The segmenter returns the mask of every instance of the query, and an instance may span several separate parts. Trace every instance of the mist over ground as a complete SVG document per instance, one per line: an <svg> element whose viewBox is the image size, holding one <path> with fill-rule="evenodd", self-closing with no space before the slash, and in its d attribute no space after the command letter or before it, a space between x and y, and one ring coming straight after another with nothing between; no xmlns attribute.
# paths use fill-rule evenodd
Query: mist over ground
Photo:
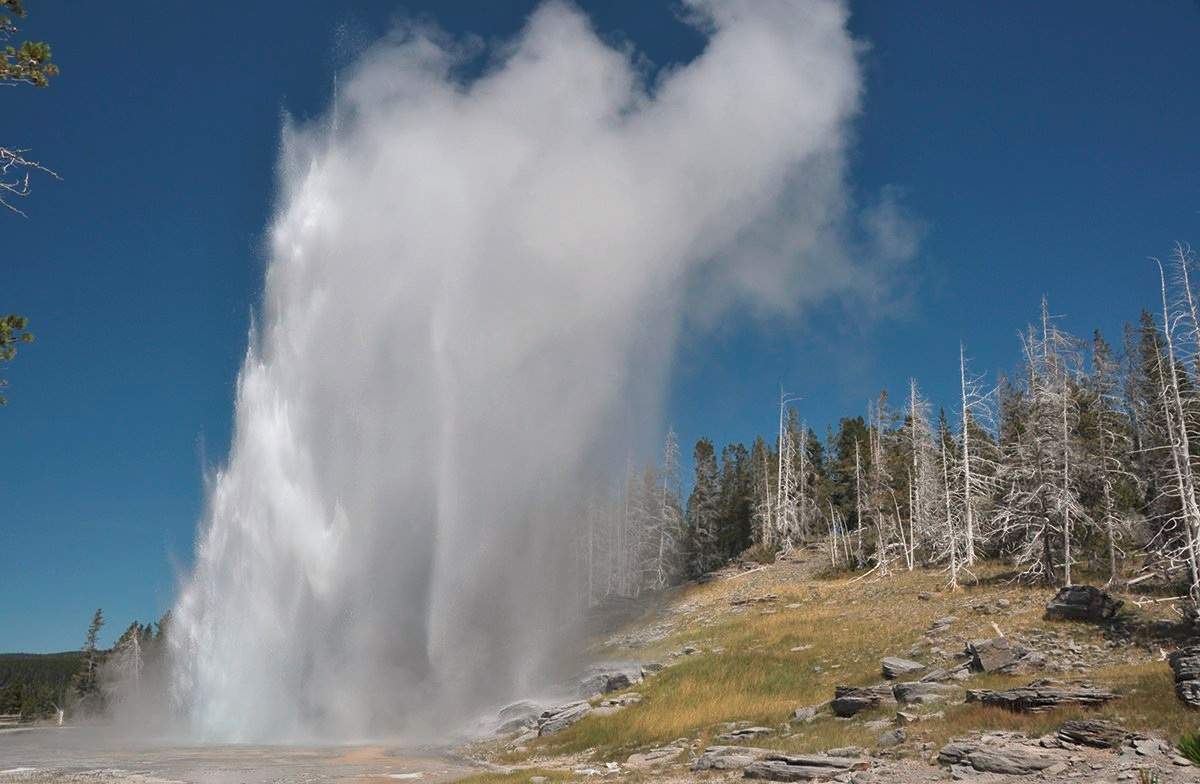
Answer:
<svg viewBox="0 0 1200 784"><path fill-rule="evenodd" d="M481 708L544 688L570 660L583 607L572 557L580 498L623 458L637 426L655 419L679 330L709 326L732 309L792 313L832 295L879 296L889 270L913 253L912 233L889 199L859 211L848 196L845 159L861 97L860 46L848 35L843 3L772 0L691 0L684 17L710 38L697 60L655 72L631 48L602 40L579 10L559 1L541 5L517 39L486 49L415 24L397 28L340 77L337 103L320 120L284 128L263 304L238 383L234 440L227 463L213 479L194 570L173 614L170 690L192 737L225 741L347 740L392 735L423 738L460 725Z"/></svg>

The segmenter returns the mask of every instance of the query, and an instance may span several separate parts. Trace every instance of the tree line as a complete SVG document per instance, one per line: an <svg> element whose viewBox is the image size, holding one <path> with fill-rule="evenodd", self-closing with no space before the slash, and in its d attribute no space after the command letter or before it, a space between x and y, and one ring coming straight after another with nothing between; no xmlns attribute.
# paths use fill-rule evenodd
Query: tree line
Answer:
<svg viewBox="0 0 1200 784"><path fill-rule="evenodd" d="M950 409L935 409L913 378L899 401L883 390L860 416L844 417L820 439L788 395L781 393L775 434L717 448L705 437L693 446L694 481L684 504L679 479L679 450L674 433L669 433L661 461L639 472L630 468L621 490L588 506L582 549L589 601L633 595L699 576L751 548L767 555L820 543L833 567L887 573L924 567L944 568L950 587L971 578L980 558L1011 562L1023 579L1070 586L1080 576L1114 585L1150 581L1172 590L1194 608L1200 600L1200 509L1195 480L1200 467L1200 305L1193 282L1195 257L1190 248L1179 244L1165 263L1159 263L1160 302L1125 327L1116 346L1098 331L1085 338L1067 332L1044 298L1038 316L1020 335L1020 364L991 383L973 371L964 345L958 349L957 398Z"/></svg>

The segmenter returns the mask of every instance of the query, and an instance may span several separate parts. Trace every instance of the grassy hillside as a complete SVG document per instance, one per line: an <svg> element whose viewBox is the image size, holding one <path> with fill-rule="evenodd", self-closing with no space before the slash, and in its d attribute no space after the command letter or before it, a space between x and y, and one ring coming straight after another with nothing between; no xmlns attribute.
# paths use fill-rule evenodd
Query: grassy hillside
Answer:
<svg viewBox="0 0 1200 784"><path fill-rule="evenodd" d="M1118 690L1122 698L1087 716L1115 719L1130 729L1147 730L1175 741L1181 732L1195 730L1200 721L1175 698L1170 670L1161 655L1163 621L1135 608L1123 614L1124 639L1112 639L1113 630L1094 624L1043 621L1044 606L1054 590L1015 584L1000 564L980 564L975 585L949 592L944 574L927 569L884 576L819 575L819 555L807 563L779 563L751 573L726 572L712 582L680 590L667 609L654 612L597 647L597 657L669 662L664 672L630 689L643 695L642 702L608 716L592 716L555 735L540 738L522 750L501 752L495 760L510 764L531 764L563 755L582 755L590 759L623 761L630 753L689 737L707 746L729 721L778 728L774 734L755 740L753 744L801 753L851 745L877 749L881 732L870 720L894 718L895 707L843 721L824 714L809 723L787 723L798 706L816 706L830 699L837 685L861 686L881 682L880 661L885 656L907 656L929 663L954 659L968 640L1005 635L1047 649L1061 669L1031 676L975 675L965 687L1000 688L1026 684L1035 677L1082 678ZM930 717L905 727L908 740L892 753L923 756L952 737L976 730L1011 729L1040 735L1081 714L1076 708L1029 716L969 703L938 705ZM946 632L930 632L934 620L956 616ZM695 655L678 655L685 645L700 649ZM666 632L639 638L639 628Z"/></svg>

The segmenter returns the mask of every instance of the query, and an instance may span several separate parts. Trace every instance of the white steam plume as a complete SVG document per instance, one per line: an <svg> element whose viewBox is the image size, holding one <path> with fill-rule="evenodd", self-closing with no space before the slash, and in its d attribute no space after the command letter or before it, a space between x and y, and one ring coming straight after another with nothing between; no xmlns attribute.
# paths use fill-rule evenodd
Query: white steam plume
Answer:
<svg viewBox="0 0 1200 784"><path fill-rule="evenodd" d="M876 287L879 267L911 251L889 205L864 221L851 215L842 161L861 91L856 44L847 33L845 6L826 0L691 0L688 18L709 36L701 56L648 82L630 53L605 44L573 6L549 1L479 77L461 77L470 53L434 31L405 27L366 53L343 80L331 119L286 131L262 315L238 382L235 435L228 464L215 479L194 568L173 620L174 692L198 736L225 740L341 739L436 730L482 706L539 686L564 659L579 606L570 588L571 510L586 478L626 444L623 424L654 411L684 312L714 316L732 305L785 310L840 291Z"/></svg>

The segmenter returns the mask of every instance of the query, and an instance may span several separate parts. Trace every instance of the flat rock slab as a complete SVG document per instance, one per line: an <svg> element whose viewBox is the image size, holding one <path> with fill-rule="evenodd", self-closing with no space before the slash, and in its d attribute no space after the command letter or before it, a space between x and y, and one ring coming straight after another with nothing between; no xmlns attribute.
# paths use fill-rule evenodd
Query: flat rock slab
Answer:
<svg viewBox="0 0 1200 784"><path fill-rule="evenodd" d="M888 679L895 679L905 675L921 671L925 669L925 665L918 662L898 657L886 657L881 662L881 668L883 676Z"/></svg>
<svg viewBox="0 0 1200 784"><path fill-rule="evenodd" d="M835 690L835 697L830 702L830 708L835 715L844 718L853 716L863 711L897 704L890 684L883 683L873 686L861 687L838 686Z"/></svg>
<svg viewBox="0 0 1200 784"><path fill-rule="evenodd" d="M579 701L544 711L538 719L538 736L544 736L558 732L579 721L591 712L592 706L586 701Z"/></svg>
<svg viewBox="0 0 1200 784"><path fill-rule="evenodd" d="M840 757L821 755L788 755L773 753L745 767L744 778L786 782L799 781L828 780L853 771L869 769L870 762L864 758Z"/></svg>
<svg viewBox="0 0 1200 784"><path fill-rule="evenodd" d="M692 771L715 770L736 770L743 769L753 763L763 759L768 755L777 753L773 750L746 746L715 745L707 747L705 751L693 761L690 767Z"/></svg>
<svg viewBox="0 0 1200 784"><path fill-rule="evenodd" d="M962 765L978 772L1011 775L1030 775L1050 768L1060 761L1060 757L1023 743L1009 742L1010 743L965 740L952 742L943 747L938 756L938 763L955 769Z"/></svg>
<svg viewBox="0 0 1200 784"><path fill-rule="evenodd" d="M1111 722L1100 720L1072 720L1064 723L1058 731L1057 738L1061 743L1099 748L1117 749L1124 745L1126 741L1136 735L1121 727Z"/></svg>
<svg viewBox="0 0 1200 784"><path fill-rule="evenodd" d="M898 704L927 704L941 702L957 702L963 699L965 692L961 686L938 682L919 682L896 683L892 690Z"/></svg>
<svg viewBox="0 0 1200 784"><path fill-rule="evenodd" d="M773 734L776 732L773 728L757 726L737 729L722 734L716 737L716 740L727 743L749 740Z"/></svg>
<svg viewBox="0 0 1200 784"><path fill-rule="evenodd" d="M1076 620L1096 622L1102 622L1113 618L1124 603L1101 589L1091 586L1070 586L1060 589L1046 607L1045 618L1049 620Z"/></svg>
<svg viewBox="0 0 1200 784"><path fill-rule="evenodd" d="M1200 646L1190 646L1176 651L1169 656L1169 662L1173 672L1176 694L1181 701L1194 708L1200 708Z"/></svg>
<svg viewBox="0 0 1200 784"><path fill-rule="evenodd" d="M1116 693L1087 685L1067 685L1052 681L1035 681L1028 686L1004 691L980 690L967 690L966 701L1004 708L1015 712L1030 713L1046 712L1062 705L1080 705L1088 707L1098 707L1118 697Z"/></svg>

